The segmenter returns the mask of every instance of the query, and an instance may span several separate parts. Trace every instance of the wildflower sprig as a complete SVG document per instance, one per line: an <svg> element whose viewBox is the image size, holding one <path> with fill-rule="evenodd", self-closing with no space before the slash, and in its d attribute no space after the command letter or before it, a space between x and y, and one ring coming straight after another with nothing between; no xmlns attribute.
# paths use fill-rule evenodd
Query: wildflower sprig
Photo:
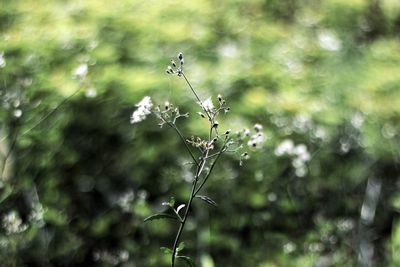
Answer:
<svg viewBox="0 0 400 267"><path fill-rule="evenodd" d="M240 165L249 158L248 152L245 151L245 147L258 148L264 140L264 136L262 133L262 125L256 124L254 128L255 133L251 134L249 130L238 131L235 135L231 129L223 130L217 119L219 115L228 113L230 109L221 93L214 99L210 97L203 101L186 76L183 69L184 63L184 57L182 53L179 53L176 58L171 60L171 64L166 69L167 74L183 78L194 96L201 109L197 114L200 118L208 120L208 135L204 137L200 136L193 136L190 138L185 138L175 122L180 118L185 118L189 117L189 113L181 113L179 107L167 102L162 105L157 105L154 109L150 97L146 97L136 105L137 110L133 112L131 119L131 123L136 123L142 120L152 112L158 118L160 127L167 125L175 131L181 140L193 161L194 169L191 189L186 204L183 203L177 204L172 197L169 202L163 202L162 205L167 207L172 213L163 212L152 215L146 218L145 221L149 221L157 219L176 219L179 223L179 228L176 234L172 249L166 248L160 248L163 252L171 255L171 267L175 266L176 259L179 259L191 266L195 266L190 257L181 254L185 246L180 240L183 231L188 218L189 212L194 199L199 199L211 205L216 206L216 202L208 196L199 194L206 184L222 154L227 153L234 153L239 154Z"/></svg>

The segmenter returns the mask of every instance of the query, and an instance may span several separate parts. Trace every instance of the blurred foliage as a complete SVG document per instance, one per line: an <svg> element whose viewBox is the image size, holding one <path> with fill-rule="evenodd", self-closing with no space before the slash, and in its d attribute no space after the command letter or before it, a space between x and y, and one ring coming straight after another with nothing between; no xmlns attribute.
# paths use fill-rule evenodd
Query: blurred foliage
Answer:
<svg viewBox="0 0 400 267"><path fill-rule="evenodd" d="M147 94L160 103L169 100L194 115L198 108L182 81L163 74L169 59L181 50L186 56L186 73L203 98L223 94L232 110L220 126L240 130L257 122L263 124L268 139L263 149L253 154L242 168L234 157L222 161L205 190L219 205L215 209L196 201L184 236L189 254L197 259L199 266L356 266L398 266L400 250L399 192L400 182L400 3L396 0L317 0L129 1L88 1L0 0L0 136L1 173L0 188L0 262L5 266L168 266L168 257L160 253L159 246L171 247L177 227L173 222L156 221L144 224L143 219L161 208L160 204L174 194L181 203L187 198L190 183L187 164L189 158L178 138L170 129L159 129L154 118L133 126L128 123L135 104ZM203 124L193 115L179 124L186 137L204 134ZM292 154L281 151L306 146L310 159L299 162ZM82 81L74 77L79 67L88 65L88 73Z"/></svg>

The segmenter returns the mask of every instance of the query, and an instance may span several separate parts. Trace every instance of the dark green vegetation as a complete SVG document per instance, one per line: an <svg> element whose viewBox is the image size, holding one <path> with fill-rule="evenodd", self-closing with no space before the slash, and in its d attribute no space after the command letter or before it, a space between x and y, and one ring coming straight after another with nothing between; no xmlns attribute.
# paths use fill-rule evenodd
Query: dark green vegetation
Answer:
<svg viewBox="0 0 400 267"><path fill-rule="evenodd" d="M396 0L308 0L162 1L88 1L0 0L0 121L1 125L0 162L0 261L3 266L168 266L169 256L163 256L159 246L170 247L176 230L176 222L154 221L143 224L142 220L160 208L160 203L175 195L179 204L185 200L190 183L185 163L190 159L172 129L160 129L153 118L131 126L129 119L135 105L144 95L150 95L157 104L170 101L192 116L179 122L184 135L205 134L204 127L195 115L198 109L182 80L163 74L171 56L184 51L187 60L186 73L203 98L221 93L231 106L226 125L236 125L236 130L261 122L268 139L263 149L253 154L242 168L234 157L223 158L204 191L218 203L218 208L207 206L200 201L194 203L192 214L183 233L187 253L197 259L200 266L355 266L359 263L374 266L400 266L400 260L400 82L400 3ZM78 67L88 65L88 75L81 80L73 77Z"/></svg>

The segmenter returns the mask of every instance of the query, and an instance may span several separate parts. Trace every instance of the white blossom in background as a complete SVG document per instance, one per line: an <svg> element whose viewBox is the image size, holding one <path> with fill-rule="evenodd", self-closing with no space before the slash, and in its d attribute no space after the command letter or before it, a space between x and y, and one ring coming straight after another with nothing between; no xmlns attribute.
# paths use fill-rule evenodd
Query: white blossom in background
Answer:
<svg viewBox="0 0 400 267"><path fill-rule="evenodd" d="M2 226L5 230L7 234L7 235L20 233L24 231L28 228L28 225L24 224L19 216L16 211L10 211L9 213L5 215L2 219Z"/></svg>
<svg viewBox="0 0 400 267"><path fill-rule="evenodd" d="M149 96L145 96L139 103L135 105L138 108L133 113L130 120L131 124L137 123L143 121L145 118L146 120L147 115L151 114L151 109L153 106L153 104L150 97Z"/></svg>
<svg viewBox="0 0 400 267"><path fill-rule="evenodd" d="M255 134L251 136L247 144L248 144L248 146L255 148L260 148L264 142L265 140L265 136L263 132L262 131L263 128L261 124L255 124L254 126ZM249 133L248 129L245 129L245 134L249 134Z"/></svg>
<svg viewBox="0 0 400 267"><path fill-rule="evenodd" d="M354 114L351 118L351 123L355 128L360 129L363 125L365 119L363 114L358 112Z"/></svg>
<svg viewBox="0 0 400 267"><path fill-rule="evenodd" d="M295 175L299 177L304 177L307 173L307 168L306 163L311 160L311 156L305 144L300 144L295 146L294 142L290 139L286 139L280 143L276 148L274 152L276 156L280 157L281 156L287 155L292 157L292 165L295 169Z"/></svg>
<svg viewBox="0 0 400 267"><path fill-rule="evenodd" d="M113 266L115 266L125 262L128 261L130 256L128 251L123 249L123 250L116 251L112 252L107 250L98 250L94 251L93 256L94 261L97 261L104 262Z"/></svg>
<svg viewBox="0 0 400 267"><path fill-rule="evenodd" d="M285 243L283 247L284 253L288 254L293 252L295 251L297 247L296 248L296 244L293 244L295 243L289 241L288 243L287 241L286 245Z"/></svg>
<svg viewBox="0 0 400 267"><path fill-rule="evenodd" d="M341 48L342 47L340 39L332 32L328 30L323 30L325 31L320 32L318 36L318 40L320 47L326 50L333 51L339 51Z"/></svg>
<svg viewBox="0 0 400 267"><path fill-rule="evenodd" d="M0 52L0 68L4 68L6 65L6 61L4 57L4 52Z"/></svg>
<svg viewBox="0 0 400 267"><path fill-rule="evenodd" d="M13 113L16 118L20 118L22 115L22 110L20 109L15 109Z"/></svg>
<svg viewBox="0 0 400 267"><path fill-rule="evenodd" d="M85 78L88 72L88 65L84 63L81 64L75 69L73 74L75 78L79 79L81 80Z"/></svg>
<svg viewBox="0 0 400 267"><path fill-rule="evenodd" d="M39 203L37 204L36 204L34 208L31 213L30 212L29 219L30 221L35 223L38 227L43 227L45 224L45 222L43 218L45 210L41 204Z"/></svg>
<svg viewBox="0 0 400 267"><path fill-rule="evenodd" d="M116 202L118 206L120 206L123 211L125 212L129 212L131 209L133 201L134 201L135 195L133 190L128 190L130 191L125 192L118 197Z"/></svg>
<svg viewBox="0 0 400 267"><path fill-rule="evenodd" d="M93 98L97 96L97 92L96 88L92 87L91 87L87 89L85 93L85 96L88 98Z"/></svg>
<svg viewBox="0 0 400 267"><path fill-rule="evenodd" d="M293 154L294 148L294 144L293 140L289 139L285 139L277 146L274 152L276 156L291 155Z"/></svg>

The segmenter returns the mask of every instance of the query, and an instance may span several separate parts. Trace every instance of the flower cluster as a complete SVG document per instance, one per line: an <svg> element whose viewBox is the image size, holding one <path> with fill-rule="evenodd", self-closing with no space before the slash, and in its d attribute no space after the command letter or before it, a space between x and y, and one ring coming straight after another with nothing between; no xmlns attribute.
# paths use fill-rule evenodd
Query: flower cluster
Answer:
<svg viewBox="0 0 400 267"><path fill-rule="evenodd" d="M2 218L2 226L6 231L7 235L20 233L25 231L28 227L28 225L23 223L16 211L11 211Z"/></svg>
<svg viewBox="0 0 400 267"><path fill-rule="evenodd" d="M171 61L171 65L168 66L166 70L166 73L169 74L175 74L179 76L181 76L183 73L184 57L182 53L178 53L177 58L179 61L179 67L173 59Z"/></svg>
<svg viewBox="0 0 400 267"><path fill-rule="evenodd" d="M253 148L260 148L263 143L264 143L265 139L264 135L262 131L263 128L261 124L255 124L254 126L255 134L251 135L249 141L247 142L248 146L252 147Z"/></svg>
<svg viewBox="0 0 400 267"><path fill-rule="evenodd" d="M161 129L165 124L175 124L176 120L181 117L187 117L190 115L187 113L181 114L179 108L180 107L176 107L171 103L167 101L166 101L163 106L158 105L155 109L154 113L160 121L158 125L159 125Z"/></svg>
<svg viewBox="0 0 400 267"><path fill-rule="evenodd" d="M137 110L135 110L131 116L131 121L130 119L131 124L137 123L143 121L147 116L147 115L151 114L151 109L153 106L151 99L149 96L145 96L137 105L136 103Z"/></svg>
<svg viewBox="0 0 400 267"><path fill-rule="evenodd" d="M295 173L298 177L302 177L306 175L307 172L306 163L311 160L311 157L306 146L307 145L301 144L295 146L293 141L291 139L287 139L283 141L276 147L275 151L275 155L279 157L281 156L288 155L293 157L292 161L292 165L295 169Z"/></svg>

